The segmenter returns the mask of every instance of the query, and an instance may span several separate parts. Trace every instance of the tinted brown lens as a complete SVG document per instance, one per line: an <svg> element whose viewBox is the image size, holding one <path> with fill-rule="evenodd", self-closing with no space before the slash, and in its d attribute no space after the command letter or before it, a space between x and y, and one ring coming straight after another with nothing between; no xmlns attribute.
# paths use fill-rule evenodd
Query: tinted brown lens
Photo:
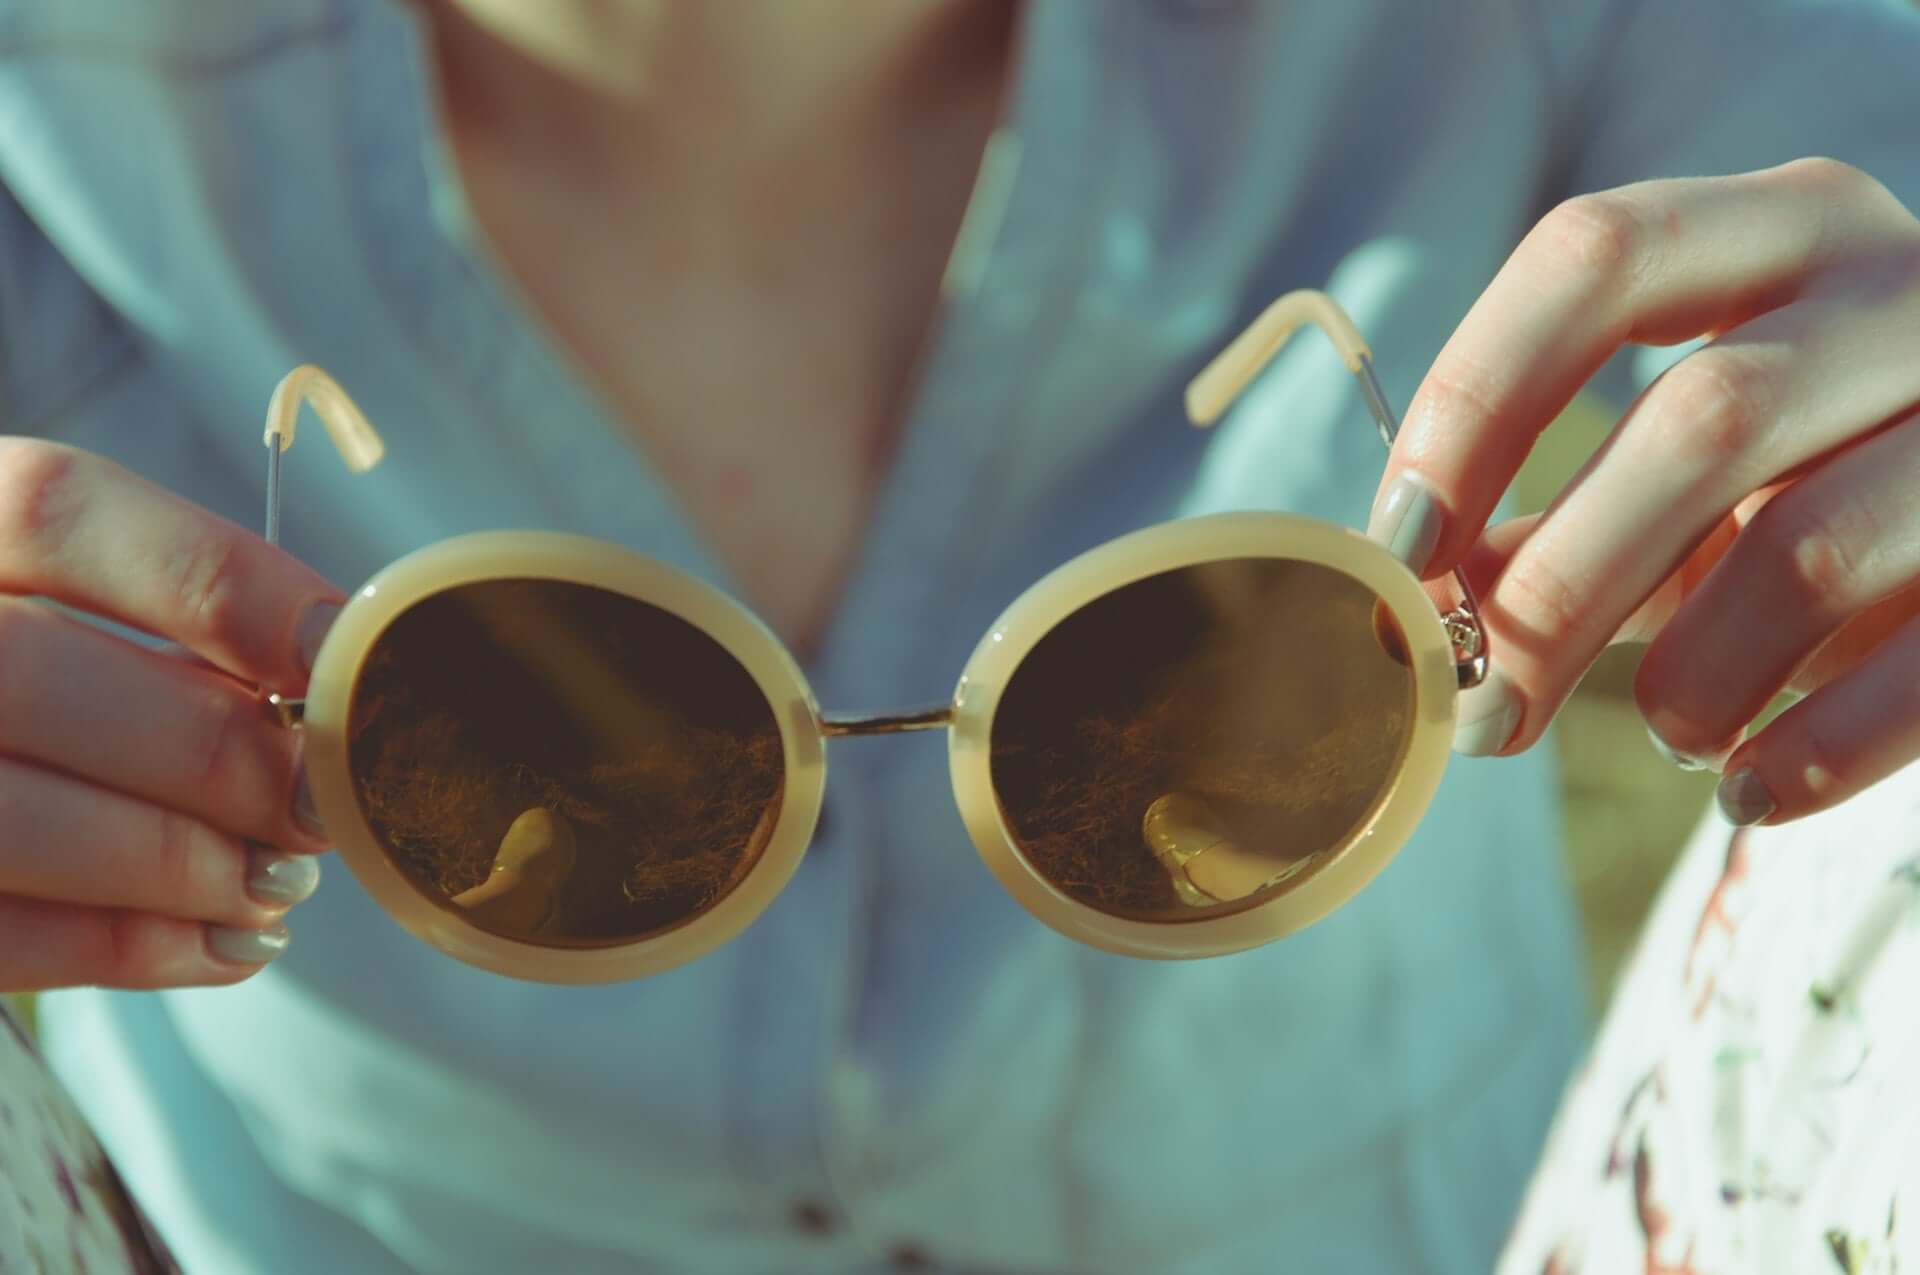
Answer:
<svg viewBox="0 0 1920 1275"><path fill-rule="evenodd" d="M1403 634L1369 588L1328 566L1284 559L1238 559L1182 568L1130 584L1088 604L1046 635L1019 666L1001 698L991 732L993 782L1008 824L1025 858L1069 896L1111 914L1145 920L1188 920L1251 906L1304 880L1378 811L1405 752L1415 691Z"/></svg>
<svg viewBox="0 0 1920 1275"><path fill-rule="evenodd" d="M609 591L551 580L494 580L452 588L410 607L381 634L364 664L349 713L349 765L361 811L392 860L426 896L463 918L507 938L560 947L609 946L657 934L697 916L723 898L757 861L779 812L784 775L783 752L773 711L745 669L708 635L666 611Z"/></svg>

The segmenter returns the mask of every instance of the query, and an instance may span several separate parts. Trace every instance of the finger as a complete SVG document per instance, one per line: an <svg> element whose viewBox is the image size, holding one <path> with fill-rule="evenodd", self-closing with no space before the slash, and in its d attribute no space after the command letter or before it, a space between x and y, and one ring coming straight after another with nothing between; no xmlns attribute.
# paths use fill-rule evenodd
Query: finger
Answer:
<svg viewBox="0 0 1920 1275"><path fill-rule="evenodd" d="M43 595L181 643L242 680L285 694L303 687L319 637L330 617L340 593L315 573L248 532L93 454L38 440L0 439L0 592Z"/></svg>
<svg viewBox="0 0 1920 1275"><path fill-rule="evenodd" d="M1412 401L1383 482L1370 530L1377 540L1420 546L1425 561L1409 564L1430 576L1458 560L1504 493L1536 438L1610 356L1626 342L1671 342L1729 326L1786 303L1830 265L1870 254L1913 222L1891 195L1858 171L1827 161L1805 161L1734 177L1651 182L1575 199L1554 210L1529 233L1447 343ZM1433 524L1417 532L1402 525L1409 515Z"/></svg>
<svg viewBox="0 0 1920 1275"><path fill-rule="evenodd" d="M1644 643L1650 641L1698 586L1737 534L1738 524L1731 517L1712 529L1686 561L1642 602L1613 636L1612 643ZM1504 570L1545 516L1540 514L1521 515L1489 526L1469 550L1459 567L1481 598L1492 593ZM1438 609L1444 611L1460 604L1460 591L1450 575L1422 583Z"/></svg>
<svg viewBox="0 0 1920 1275"><path fill-rule="evenodd" d="M1920 623L1912 621L1879 646L1864 662L1785 711L1732 756L1717 794L1723 811L1734 824L1782 823L1830 808L1920 758Z"/></svg>
<svg viewBox="0 0 1920 1275"><path fill-rule="evenodd" d="M269 720L256 697L225 675L194 668L31 602L0 597L0 755L64 771L123 794L192 816L235 836L295 850L324 849L317 834L299 826L292 815L296 738Z"/></svg>
<svg viewBox="0 0 1920 1275"><path fill-rule="evenodd" d="M1871 437L1780 493L1755 514L1712 572L1650 647L1640 666L1635 694L1654 733L1681 755L1714 750L1756 717L1812 657L1853 619L1920 582L1920 535L1913 530L1912 492L1920 489L1920 417Z"/></svg>
<svg viewBox="0 0 1920 1275"><path fill-rule="evenodd" d="M1920 365L1907 348L1920 321L1920 285L1874 302L1863 297L1814 296L1741 326L1674 367L1635 401L1607 443L1574 479L1509 565L1486 608L1490 629L1505 649L1498 685L1507 707L1523 713L1511 736L1496 748L1515 749L1531 744L1585 669L1645 601L1752 492L1872 431L1920 400Z"/></svg>
<svg viewBox="0 0 1920 1275"><path fill-rule="evenodd" d="M1920 617L1920 583L1860 613L1824 644L1794 674L1786 689L1801 695L1809 694L1850 671L1909 621Z"/></svg>
<svg viewBox="0 0 1920 1275"><path fill-rule="evenodd" d="M10 991L37 991L78 985L136 989L232 984L241 981L286 950L288 933L278 922L258 930L222 927L137 912L101 909L0 895L0 977Z"/></svg>
<svg viewBox="0 0 1920 1275"><path fill-rule="evenodd" d="M1708 572L1736 535L1737 524L1731 517L1713 529L1681 567L1659 585L1611 637L1611 643L1643 643L1662 628ZM1544 515L1523 515L1492 525L1469 549L1459 568L1480 598L1490 597L1510 562L1543 520ZM1446 611L1460 604L1461 596L1451 574L1422 584L1438 610ZM1462 721L1474 720L1476 707L1488 697L1477 691L1468 691L1461 705ZM1491 656L1502 656L1498 639L1490 639Z"/></svg>
<svg viewBox="0 0 1920 1275"><path fill-rule="evenodd" d="M97 907L129 909L252 929L273 923L283 911L308 897L318 883L317 856L284 854L266 846L250 846L191 817L88 785L71 777L0 759L0 893Z"/></svg>

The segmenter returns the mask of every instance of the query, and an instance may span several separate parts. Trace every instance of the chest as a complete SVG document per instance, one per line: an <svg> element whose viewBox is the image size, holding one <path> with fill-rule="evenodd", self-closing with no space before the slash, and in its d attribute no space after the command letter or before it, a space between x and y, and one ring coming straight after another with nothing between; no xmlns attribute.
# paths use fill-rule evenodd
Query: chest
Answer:
<svg viewBox="0 0 1920 1275"><path fill-rule="evenodd" d="M908 409L912 368L934 304L932 288L842 287L816 262L788 277L755 276L728 264L702 269L674 257L670 245L594 235L574 251L518 256L525 290L559 346L585 375L611 424L663 480L678 510L729 576L732 587L789 643L803 648L818 637L850 566Z"/></svg>
<svg viewBox="0 0 1920 1275"><path fill-rule="evenodd" d="M988 119L955 129L933 159L880 165L866 182L827 184L783 204L772 191L694 188L665 193L658 173L591 189L531 182L478 147L462 148L460 166L476 222L536 318L593 389L608 420L655 473L735 590L790 646L803 651L817 643L851 571L912 402L916 374L936 326L944 266L967 203Z"/></svg>

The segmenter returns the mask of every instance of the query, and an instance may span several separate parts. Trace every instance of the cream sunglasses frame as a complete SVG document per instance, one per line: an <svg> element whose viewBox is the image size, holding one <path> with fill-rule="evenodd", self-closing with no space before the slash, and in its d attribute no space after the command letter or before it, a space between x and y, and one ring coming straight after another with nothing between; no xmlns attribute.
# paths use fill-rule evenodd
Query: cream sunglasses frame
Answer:
<svg viewBox="0 0 1920 1275"><path fill-rule="evenodd" d="M1464 604L1441 617L1413 575L1377 543L1332 523L1280 513L1232 513L1170 522L1127 535L1082 554L1033 584L996 620L967 662L948 704L879 716L822 713L797 663L771 631L739 602L678 570L609 543L549 532L497 531L461 536L417 550L381 571L348 601L318 652L305 700L270 700L283 721L304 733L304 762L320 819L353 875L383 909L416 937L456 959L496 973L551 983L582 984L635 979L684 964L732 939L758 916L792 877L812 837L825 791L827 737L947 728L953 790L965 826L989 871L1035 918L1070 938L1122 955L1176 960L1232 953L1273 941L1320 919L1357 894L1405 842L1434 796L1449 754L1457 691L1486 675L1485 641L1470 588L1459 578ZM773 709L787 763L783 796L756 861L733 891L692 919L657 935L612 947L562 948L517 941L490 932L416 889L385 853L355 800L348 762L347 721L355 685L375 640L400 614L430 595L465 584L500 578L539 578L597 587L663 608L700 628L740 663ZM1404 636L1415 696L1399 769L1348 838L1267 898L1235 910L1164 923L1125 919L1088 907L1059 890L1023 857L1002 815L991 776L991 735L996 709L1013 672L1046 634L1083 606L1130 583L1181 567L1243 557L1277 557L1321 563L1359 581L1387 606ZM1211 425L1304 322L1325 330L1356 377L1385 442L1398 428L1373 371L1370 354L1350 319L1323 293L1299 290L1277 300L1188 386L1187 408L1194 425ZM269 401L266 539L278 542L281 464L303 403L312 407L351 470L364 472L384 455L380 438L344 391L320 369L306 365L288 374Z"/></svg>

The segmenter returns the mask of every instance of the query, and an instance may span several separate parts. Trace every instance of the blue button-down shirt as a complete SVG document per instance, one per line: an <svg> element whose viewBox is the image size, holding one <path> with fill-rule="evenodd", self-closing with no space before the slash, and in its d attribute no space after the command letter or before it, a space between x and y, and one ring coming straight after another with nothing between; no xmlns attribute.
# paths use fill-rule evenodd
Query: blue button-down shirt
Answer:
<svg viewBox="0 0 1920 1275"><path fill-rule="evenodd" d="M683 970L630 985L573 990L517 983L462 967L406 937L339 871L295 915L291 954L238 989L158 995L65 994L45 1009L54 1057L189 1268L217 1274L858 1271L910 1250L955 1271L1485 1271L1576 1046L1583 1019L1546 756L1454 764L1419 834L1357 902L1295 939L1232 959L1169 965L1107 957L1045 931L1003 895L973 853L954 810L938 736L835 743L823 832L787 892L736 942ZM1185 513L1262 506L1362 522L1382 458L1350 381L1322 342L1299 342L1214 435L1183 429L1177 390L1208 353L1275 292L1329 282L1370 339L1399 402L1523 229L1559 195L1654 174L1741 170L1816 151L1852 158L1912 199L1920 183L1920 36L1883 9L1758 1L1466 0L1446 6L1056 1L1027 7L1006 151L1019 157L992 240L961 277L863 552L809 677L828 706L856 708L940 699L991 616L1045 570L1112 535ZM469 529L548 526L610 539L727 583L659 476L589 393L474 240L441 151L416 15L388 0L0 0L0 424L99 450L243 522L260 515L259 414L278 375L301 360L330 368L383 428L390 459L361 479L306 449L289 460L288 546L348 587L408 550Z"/></svg>

